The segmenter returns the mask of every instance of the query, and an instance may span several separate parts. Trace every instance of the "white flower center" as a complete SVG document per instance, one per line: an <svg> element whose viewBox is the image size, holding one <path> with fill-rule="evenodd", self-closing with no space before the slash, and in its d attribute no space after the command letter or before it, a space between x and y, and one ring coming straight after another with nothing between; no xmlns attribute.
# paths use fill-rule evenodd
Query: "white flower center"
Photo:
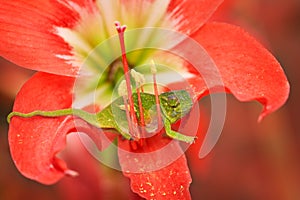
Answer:
<svg viewBox="0 0 300 200"><path fill-rule="evenodd" d="M171 69L181 73L185 72L184 61L180 58L172 54L165 51L180 42L181 38L172 37L168 38L163 30L176 30L176 22L167 11L170 0L136 1L127 1L123 4L121 0L96 0L94 8L82 8L73 4L68 5L80 13L80 19L75 27L71 29L66 28L56 27L57 34L65 40L72 48L73 57L62 55L57 55L71 64L81 67L79 80L77 82L76 100L78 102L78 107L88 104L87 99L91 99L101 105L104 106L110 103L113 90L117 85L120 78L123 74L121 62L121 52L116 30L114 24L116 20L127 25L128 30L125 34L125 40L127 51L127 57L130 68L138 67L137 70L146 75L151 73L149 62L154 59L158 65L158 74L169 72L164 68L159 69L159 66L167 66Z"/></svg>

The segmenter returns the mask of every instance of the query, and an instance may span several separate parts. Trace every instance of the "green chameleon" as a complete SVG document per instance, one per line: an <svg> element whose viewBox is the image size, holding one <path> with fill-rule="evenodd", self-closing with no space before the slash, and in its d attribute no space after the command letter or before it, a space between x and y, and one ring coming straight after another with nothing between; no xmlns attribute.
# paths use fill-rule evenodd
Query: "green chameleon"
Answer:
<svg viewBox="0 0 300 200"><path fill-rule="evenodd" d="M133 138L132 137L128 130L128 125L123 97L121 95L109 105L99 112L94 114L78 109L73 109L73 108L50 111L43 111L37 110L29 113L11 112L7 118L9 124L11 118L17 116L26 118L35 116L52 117L56 117L70 115L76 116L84 120L93 126L104 129L114 129L120 133L125 138L129 140ZM162 114L162 121L165 128L165 131L168 136L174 139L190 143L194 141L195 137L187 136L177 132L171 129L171 125L186 115L192 107L193 103L191 98L188 92L184 90L175 90L177 91L164 92L159 95L160 106ZM153 127L158 124L157 120L158 116L156 106L155 95L141 92L140 92L143 111L147 132L154 129ZM140 119L140 115L138 103L138 97L137 93L133 93L134 109L138 120Z"/></svg>

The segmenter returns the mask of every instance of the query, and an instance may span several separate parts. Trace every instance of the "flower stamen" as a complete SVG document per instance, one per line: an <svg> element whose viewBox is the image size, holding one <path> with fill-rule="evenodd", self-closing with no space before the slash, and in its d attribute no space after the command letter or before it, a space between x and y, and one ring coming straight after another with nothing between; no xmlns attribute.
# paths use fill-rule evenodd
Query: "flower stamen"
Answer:
<svg viewBox="0 0 300 200"><path fill-rule="evenodd" d="M131 134L131 136L133 132L133 128L132 121L130 119L130 114L129 112L127 98L128 100L128 94L126 88L126 83L124 79L120 84L118 88L118 92L119 96L122 96L123 97L124 107L126 113L126 117L128 122L128 126L129 134Z"/></svg>
<svg viewBox="0 0 300 200"><path fill-rule="evenodd" d="M130 127L134 130L131 130L130 134L139 138L139 135L137 125L137 118L135 114L134 108L134 104L132 95L132 91L131 87L130 78L129 67L126 55L125 43L124 36L125 31L127 27L125 26L127 25L121 25L120 22L116 21L115 23L116 29L118 33L120 44L122 56L122 60L125 77L128 95L129 107L130 107L129 111L131 120L127 120L129 125L132 121L132 127Z"/></svg>
<svg viewBox="0 0 300 200"><path fill-rule="evenodd" d="M158 90L156 76L157 71L155 62L152 59L150 67L151 68L151 72L153 76L153 83L155 99L156 103L157 119L158 120L157 125L157 130L161 130L160 129L162 126L162 121L161 114L160 103L158 94Z"/></svg>
<svg viewBox="0 0 300 200"><path fill-rule="evenodd" d="M145 123L143 107L141 97L141 90L143 93L143 89L142 87L145 82L145 79L143 75L137 72L133 69L131 70L131 74L134 79L136 83L136 89L138 100L139 112L140 120L139 118L141 133L139 143L140 146L143 146L144 140L144 139L146 136L146 132L145 128L146 124Z"/></svg>

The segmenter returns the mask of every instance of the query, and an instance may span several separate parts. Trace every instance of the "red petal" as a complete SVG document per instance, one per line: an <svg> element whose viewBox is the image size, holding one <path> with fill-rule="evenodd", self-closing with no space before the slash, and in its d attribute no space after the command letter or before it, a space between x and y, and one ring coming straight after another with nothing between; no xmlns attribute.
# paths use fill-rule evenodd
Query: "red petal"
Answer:
<svg viewBox="0 0 300 200"><path fill-rule="evenodd" d="M178 20L179 30L187 34L191 34L197 30L204 24L205 24L218 7L223 1L223 0L185 0L186 1L178 0L171 0L170 3L169 8L169 12L172 13L172 17L173 17Z"/></svg>
<svg viewBox="0 0 300 200"><path fill-rule="evenodd" d="M20 172L25 176L45 184L51 184L57 181L66 174L72 175L73 172L67 169L65 162L54 156L65 147L66 143L65 139L67 134L76 130L81 131L90 132L90 136L96 141L101 140L99 130L91 127L85 122L81 120L74 122L72 116L52 118L36 117L29 118L12 117L9 129L9 141L11 154L16 165ZM34 110L56 110L71 107L72 101L72 91L74 79L66 77L42 73L36 73L29 81L25 83L21 90L17 95L14 107L14 111L25 112L30 112ZM101 144L97 143L98 147L101 148Z"/></svg>
<svg viewBox="0 0 300 200"><path fill-rule="evenodd" d="M126 141L119 140L119 159L124 175L131 179L131 187L134 192L147 199L160 199L164 198L169 199L190 199L189 186L191 182L191 179L185 156L178 143L167 138L163 138L159 135L152 138L147 139L142 147L140 147L134 152L131 148L130 141Z"/></svg>
<svg viewBox="0 0 300 200"><path fill-rule="evenodd" d="M252 37L250 35L240 28L232 25L221 23L208 23L199 30L193 37L196 40L203 46L215 63L223 80L223 81L227 91L232 93L235 97L241 101L257 100L265 106L259 120L268 114L274 111L283 105L287 100L289 93L289 84L283 70L278 62L271 54L268 50L267 50ZM208 92L206 85L201 77L196 77L189 80L188 81L199 97ZM214 80L214 73L205 73L205 79ZM209 69L204 69L205 72L209 72Z"/></svg>
<svg viewBox="0 0 300 200"><path fill-rule="evenodd" d="M63 156L70 166L80 173L78 177L74 179L71 179L67 177L63 179L59 183L59 188L64 199L100 199L103 197L104 189L106 187L98 187L104 185L103 181L104 177L100 169L100 163L92 157L86 149L82 144L81 139L76 135L71 134L68 138L68 146L64 151Z"/></svg>
<svg viewBox="0 0 300 200"><path fill-rule="evenodd" d="M112 168L110 169L106 167L104 168L100 161L93 158L86 148L82 143L82 138L79 138L77 134L70 134L67 140L68 144L62 155L66 160L70 166L79 172L79 176L75 178L66 177L61 180L58 185L59 187L59 191L62 197L62 199L81 200L107 199L109 196L109 199L140 199L137 195L131 192L129 185L129 181L122 173L117 171Z"/></svg>
<svg viewBox="0 0 300 200"><path fill-rule="evenodd" d="M201 104L200 107L194 106L191 111L188 118L183 118L182 121L183 125L184 123L184 127L180 132L184 134L193 134L195 130L195 127L197 127L197 138L193 144L187 149L186 154L192 175L194 177L193 175L198 175L195 177L202 177L207 174L207 173L211 168L210 164L211 157L212 159L212 154L207 155L205 158L200 158L199 154L205 137L207 133L209 123L210 123L208 118L209 114L205 112L205 108ZM196 183L199 180L195 180ZM198 118L200 115L200 119Z"/></svg>
<svg viewBox="0 0 300 200"><path fill-rule="evenodd" d="M10 124L9 131L9 140L11 153L14 161L21 173L27 177L41 182L47 184L51 184L64 176L64 171L67 170L65 163L53 157L65 144L65 136L68 130L74 127L70 124L66 117L54 118L45 118L37 117L27 118L13 117ZM41 73L37 73L27 82L24 85L18 94L15 101L14 111L25 112L30 112L34 110L52 110L70 107L72 102L72 98L71 91L74 79Z"/></svg>
<svg viewBox="0 0 300 200"><path fill-rule="evenodd" d="M56 56L59 55L71 55L70 50L70 46L64 42L64 40L55 34L55 27L71 27L78 21L79 15L75 10L70 7L63 5L58 1L42 0L44 1L34 0L29 1L25 0L18 0L12 1L0 0L1 7L0 12L0 55L19 65L30 69L52 73L63 75L74 75L78 70L78 68L66 63L66 61Z"/></svg>

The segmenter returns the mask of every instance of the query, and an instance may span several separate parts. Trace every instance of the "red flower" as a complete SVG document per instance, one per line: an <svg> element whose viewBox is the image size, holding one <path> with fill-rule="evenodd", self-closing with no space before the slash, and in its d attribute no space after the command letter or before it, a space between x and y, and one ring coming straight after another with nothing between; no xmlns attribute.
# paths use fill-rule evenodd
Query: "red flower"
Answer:
<svg viewBox="0 0 300 200"><path fill-rule="evenodd" d="M188 35L204 48L215 63L224 83L225 89L241 101L257 100L265 106L261 118L274 111L284 104L288 96L289 86L283 71L274 57L254 39L240 28L232 25L214 22L206 22L223 0L203 0L199 1L189 0L184 1L140 0L104 1L57 0L32 1L19 0L11 1L1 0L0 17L0 39L2 44L0 48L0 54L4 57L21 66L39 71L22 88L15 100L14 110L25 113L37 110L56 110L71 107L73 102L73 88L76 78L83 73L89 78L84 86L84 90L97 82L99 73L104 73L107 62L106 56L114 57L120 54L119 46L112 44L105 46L94 54L88 54L108 38L116 34L113 24L114 20L120 20L130 28L158 27ZM66 117L46 118L40 117L24 118L14 117L11 122L9 132L9 140L11 153L16 166L24 176L45 184L55 183L65 175L77 175L74 171L68 169L65 162L55 156L66 146L65 138L68 133L79 131L87 133L96 142L100 150L104 148L102 131L95 128L84 122L76 119L76 126L72 116ZM141 196L149 199L166 197L171 198L189 199L189 186L191 179L185 157L178 143L158 135L147 140L147 144L134 151L127 140L119 140L119 161L125 176L130 177L132 190ZM128 59L131 66L137 66L146 62L153 57L163 64L170 66L179 71L193 75L188 80L192 87L196 100L212 91L218 91L220 85L215 81L215 71L204 64L201 71L205 73L205 77L213 82L209 84L205 83L204 77L191 66L182 61L178 62L177 57L168 53L142 51L135 54L128 55ZM141 43L145 46L150 45L158 39L160 44L163 40L160 34L154 31L149 33L144 32L128 39L127 43L131 50ZM95 100L100 108L109 103L112 93L112 87L115 83L108 76L97 87L101 93L101 98ZM169 153L150 154L155 150L167 146L167 150L178 155L177 160L156 171L142 171L146 167L169 161ZM174 40L172 44L172 51L178 52L188 49L189 43L185 40ZM170 87L183 88L182 83L175 82ZM140 173L132 173L132 166ZM110 64L109 69L114 68L115 64ZM183 52L187 57L192 54ZM89 106L86 102L80 106ZM75 104L79 97L75 96ZM85 67L80 71L83 63ZM89 56L90 60L84 62ZM80 94L85 94L83 89Z"/></svg>

